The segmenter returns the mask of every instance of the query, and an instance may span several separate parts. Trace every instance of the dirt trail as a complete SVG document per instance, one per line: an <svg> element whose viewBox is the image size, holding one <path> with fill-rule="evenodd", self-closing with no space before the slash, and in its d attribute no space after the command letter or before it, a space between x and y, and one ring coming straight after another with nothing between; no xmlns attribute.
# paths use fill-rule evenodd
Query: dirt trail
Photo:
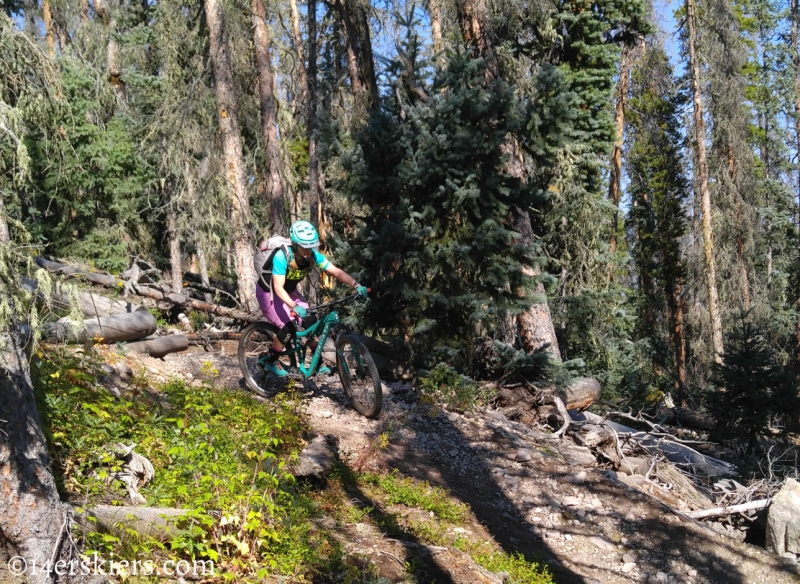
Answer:
<svg viewBox="0 0 800 584"><path fill-rule="evenodd" d="M548 439L542 432L508 420L499 412L481 411L463 415L417 404L412 388L404 383L384 385L384 408L378 421L365 419L350 407L335 376L306 381L302 390L310 423L318 434L334 434L338 439L340 456L352 464L364 462L369 451L369 464L398 471L448 489L453 495L470 506L479 523L459 528L477 538L492 538L508 552L518 551L528 559L548 562L558 583L675 583L776 584L800 582L800 570L795 562L766 553L763 549L716 534L701 525L684 521L650 498L617 481L613 472L590 466L586 454L562 441ZM351 551L372 554L383 576L394 582L405 582L401 561L422 551L433 565L428 582L463 584L492 579L476 573L459 551L392 539L361 523L337 526ZM158 379L178 374L194 384L202 375L204 363L210 362L220 372L216 383L240 392L244 388L232 344L219 353L189 353L169 355L165 361L137 356L136 360ZM389 447L368 449L385 431L390 433Z"/></svg>

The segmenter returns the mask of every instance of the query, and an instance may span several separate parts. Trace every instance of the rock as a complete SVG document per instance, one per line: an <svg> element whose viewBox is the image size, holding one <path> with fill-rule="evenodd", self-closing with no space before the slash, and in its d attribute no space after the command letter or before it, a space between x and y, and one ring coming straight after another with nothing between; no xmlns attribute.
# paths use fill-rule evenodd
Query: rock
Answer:
<svg viewBox="0 0 800 584"><path fill-rule="evenodd" d="M134 374L132 370L123 360L115 364L115 368L119 375L124 378L130 377Z"/></svg>
<svg viewBox="0 0 800 584"><path fill-rule="evenodd" d="M561 504L566 507L577 507L581 505L581 500L577 497L572 496L568 496L563 498Z"/></svg>
<svg viewBox="0 0 800 584"><path fill-rule="evenodd" d="M624 563L621 569L622 573L628 573L632 572L635 569L636 565L635 563L626 562L628 563Z"/></svg>
<svg viewBox="0 0 800 584"><path fill-rule="evenodd" d="M766 534L766 549L778 555L782 555L787 552L800 553L800 483L790 478L785 481L781 489L773 499L768 512Z"/></svg>
<svg viewBox="0 0 800 584"><path fill-rule="evenodd" d="M331 418L333 415L333 413L327 410L322 410L317 413L317 416L321 418Z"/></svg>
<svg viewBox="0 0 800 584"><path fill-rule="evenodd" d="M304 477L323 478L329 474L331 470L336 446L336 438L331 435L326 436L319 436L313 439L309 444L300 454L297 461L293 467L293 474L297 477Z"/></svg>
<svg viewBox="0 0 800 584"><path fill-rule="evenodd" d="M518 462L527 462L532 459L531 452L524 448L520 448L516 453L514 459Z"/></svg>
<svg viewBox="0 0 800 584"><path fill-rule="evenodd" d="M663 572L658 572L656 575L656 580L659 582L668 582L669 578L667 574Z"/></svg>
<svg viewBox="0 0 800 584"><path fill-rule="evenodd" d="M635 563L636 559L636 555L633 552L629 551L623 555L623 562L627 564L628 563Z"/></svg>
<svg viewBox="0 0 800 584"><path fill-rule="evenodd" d="M591 543L600 549L606 551L613 551L617 548L614 543L600 536L593 536L589 538L590 543Z"/></svg>
<svg viewBox="0 0 800 584"><path fill-rule="evenodd" d="M579 485L584 484L586 480L587 474L584 470L573 475L572 480L573 484Z"/></svg>

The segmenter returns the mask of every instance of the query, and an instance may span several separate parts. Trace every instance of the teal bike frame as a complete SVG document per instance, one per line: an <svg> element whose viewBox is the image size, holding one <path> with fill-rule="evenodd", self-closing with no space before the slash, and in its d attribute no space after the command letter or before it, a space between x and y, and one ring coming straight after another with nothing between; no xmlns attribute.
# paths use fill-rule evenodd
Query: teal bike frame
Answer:
<svg viewBox="0 0 800 584"><path fill-rule="evenodd" d="M298 370L306 380L316 374L318 367L321 363L325 343L329 336L332 327L340 323L340 319L338 313L333 309L320 320L303 330L297 330L293 342L294 345L292 349L285 350L285 354L289 355L292 369ZM304 366L306 354L306 346L299 341L303 338L312 338L317 336L318 344L308 367ZM330 304L342 302L338 301Z"/></svg>

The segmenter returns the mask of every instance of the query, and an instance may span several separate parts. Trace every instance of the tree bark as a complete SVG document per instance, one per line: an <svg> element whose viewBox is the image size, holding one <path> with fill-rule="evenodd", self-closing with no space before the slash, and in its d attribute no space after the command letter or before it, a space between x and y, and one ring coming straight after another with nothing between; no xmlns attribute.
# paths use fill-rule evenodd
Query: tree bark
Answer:
<svg viewBox="0 0 800 584"><path fill-rule="evenodd" d="M307 96L309 85L306 68L302 37L300 26L300 18L296 0L290 0L290 5L292 24L292 32L297 58L297 63L300 86L299 91L300 98L299 101L302 105L308 106ZM309 11L309 22L313 16ZM309 39L309 46L313 41Z"/></svg>
<svg viewBox="0 0 800 584"><path fill-rule="evenodd" d="M255 298L255 276L253 268L253 242L248 226L250 208L246 185L246 178L239 120L239 113L233 78L229 48L223 36L223 25L220 0L204 0L207 24L209 29L210 53L215 75L215 83L219 129L222 140L224 169L231 199L231 218L236 275L238 276L238 292L242 304L249 310L257 306Z"/></svg>
<svg viewBox="0 0 800 584"><path fill-rule="evenodd" d="M60 321L46 327L44 331L44 337L51 342L76 342L81 343L94 340L106 344L128 341L144 338L154 333L158 326L155 318L149 311L139 311L131 313L114 315L107 317L96 317L84 321L81 329L75 331L71 323L64 321Z"/></svg>
<svg viewBox="0 0 800 584"><path fill-rule="evenodd" d="M133 304L120 299L107 297L87 291L81 291L78 296L78 306L85 316L90 317L103 317L130 313L145 310L143 306L137 304ZM57 283L53 286L52 295L52 299L55 307L66 310L70 308L70 295L62 286Z"/></svg>
<svg viewBox="0 0 800 584"><path fill-rule="evenodd" d="M187 349L189 345L189 341L187 337L181 334L173 334L156 338L126 343L123 349L150 355L156 358L162 357L170 353L183 351Z"/></svg>
<svg viewBox="0 0 800 584"><path fill-rule="evenodd" d="M0 243L6 243L10 242L10 235L7 218L7 213L4 201L3 193L0 191Z"/></svg>
<svg viewBox="0 0 800 584"><path fill-rule="evenodd" d="M796 0L791 0L792 19L791 30L791 39L792 61L794 72L794 119L796 146L796 154L798 158L798 188L795 226L800 233L800 53L798 28L800 28L800 3ZM798 316L796 327L795 371L800 378L800 277L798 277L795 292L797 297L796 304ZM798 258L797 265L800 266L800 245L798 245Z"/></svg>
<svg viewBox="0 0 800 584"><path fill-rule="evenodd" d="M620 191L622 172L622 156L624 144L625 110L629 86L631 54L633 47L627 43L623 45L620 63L620 67L617 98L615 108L616 141L613 146L611 161L611 169L608 196L614 207L614 212L612 220L612 230L609 242L610 251L612 255L617 251L617 235L619 228L619 213ZM613 266L609 266L609 281L613 280Z"/></svg>
<svg viewBox="0 0 800 584"><path fill-rule="evenodd" d="M66 528L66 515L61 503L51 471L47 447L39 416L29 373L29 364L20 339L13 335L2 335L7 347L0 353L0 447L0 557L22 556L31 567L34 561L38 567L45 566L47 562L58 558L61 537ZM35 584L49 583L54 581L50 574L28 572L28 582Z"/></svg>
<svg viewBox="0 0 800 584"><path fill-rule="evenodd" d="M49 0L43 0L42 5L43 19L45 27L45 32L47 52L48 56L52 58L56 56L54 24Z"/></svg>
<svg viewBox="0 0 800 584"><path fill-rule="evenodd" d="M106 52L106 62L108 78L114 90L116 98L118 104L122 104L125 100L125 85L122 79L119 61L119 45L115 37L116 27L116 18L107 0L95 0L94 4L96 13L100 16L105 26L107 39Z"/></svg>
<svg viewBox="0 0 800 584"><path fill-rule="evenodd" d="M317 120L318 95L317 76L317 43L316 0L308 0L308 26L309 48L307 86L308 103L307 120L309 147L309 204L311 219L318 231L323 245L330 229L325 207L325 195L323 175L318 149Z"/></svg>
<svg viewBox="0 0 800 584"><path fill-rule="evenodd" d="M169 243L170 257L170 275L171 285L174 292L178 293L182 292L183 287L182 282L182 267L180 243L180 235L178 225L177 212L174 201L167 206L167 227Z"/></svg>
<svg viewBox="0 0 800 584"><path fill-rule="evenodd" d="M684 310L683 301L681 297L682 286L679 282L667 281L666 286L667 300L669 315L670 332L673 346L675 375L674 386L680 407L686 409L686 352L684 332Z"/></svg>
<svg viewBox="0 0 800 584"><path fill-rule="evenodd" d="M277 102L274 95L274 83L270 53L270 39L263 0L252 0L251 4L254 29L255 55L258 72L262 134L267 162L267 171L270 215L274 232L283 232L286 226L285 215L285 198L281 175L280 146L277 129Z"/></svg>
<svg viewBox="0 0 800 584"><path fill-rule="evenodd" d="M358 4L359 0L336 0L335 5L339 18L345 32L347 66L353 93L359 106L366 107L371 104L377 104L379 97L371 41L371 35L369 25L369 16L366 8L362 5Z"/></svg>
<svg viewBox="0 0 800 584"><path fill-rule="evenodd" d="M712 336L713 360L718 363L722 363L723 349L722 328L718 294L714 239L713 231L711 198L708 179L708 169L700 74L700 65L696 51L696 9L694 0L686 0L686 13L687 13L689 61L694 118L696 160L695 181L696 189L700 191L701 203L703 243L705 264L704 272L708 294L708 306Z"/></svg>
<svg viewBox="0 0 800 584"><path fill-rule="evenodd" d="M425 5L430 19L431 29L431 36L433 43L433 48L434 52L437 56L438 63L443 66L445 62L441 54L444 49L444 45L442 33L442 11L441 0L426 0Z"/></svg>

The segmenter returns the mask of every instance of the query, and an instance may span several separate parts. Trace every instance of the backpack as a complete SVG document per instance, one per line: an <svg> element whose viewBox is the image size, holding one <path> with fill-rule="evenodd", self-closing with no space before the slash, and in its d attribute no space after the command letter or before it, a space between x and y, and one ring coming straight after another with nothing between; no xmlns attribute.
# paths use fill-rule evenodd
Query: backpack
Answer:
<svg viewBox="0 0 800 584"><path fill-rule="evenodd" d="M277 251L282 249L288 261L289 256L288 248L292 245L291 239L281 236L273 236L268 239L261 242L254 256L254 266L258 279L258 284L264 291L271 291L272 267L273 260Z"/></svg>

